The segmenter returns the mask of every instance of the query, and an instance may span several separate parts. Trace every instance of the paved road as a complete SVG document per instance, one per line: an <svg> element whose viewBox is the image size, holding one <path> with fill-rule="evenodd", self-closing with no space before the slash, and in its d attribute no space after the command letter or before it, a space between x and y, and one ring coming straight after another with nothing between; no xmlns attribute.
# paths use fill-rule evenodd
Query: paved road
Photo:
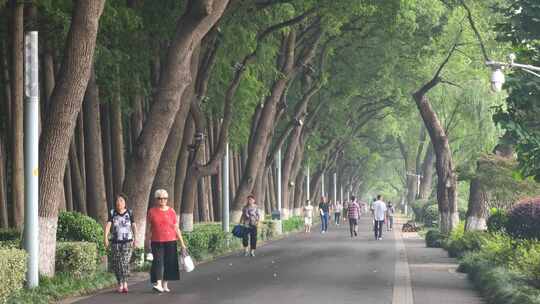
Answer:
<svg viewBox="0 0 540 304"><path fill-rule="evenodd" d="M382 241L374 241L371 230L371 219L363 218L360 222L359 236L352 240L348 234L348 226L337 227L332 224L327 234L320 234L318 230L308 235L298 234L266 245L258 250L256 258L233 255L197 267L196 271L183 275L182 281L170 283L171 294L154 294L147 283L142 283L132 286L128 295L119 295L113 292L106 292L88 299L82 300L76 303L126 303L135 304L139 303L232 304L248 304L323 303L388 304L392 302L396 250L392 233L388 233Z"/></svg>

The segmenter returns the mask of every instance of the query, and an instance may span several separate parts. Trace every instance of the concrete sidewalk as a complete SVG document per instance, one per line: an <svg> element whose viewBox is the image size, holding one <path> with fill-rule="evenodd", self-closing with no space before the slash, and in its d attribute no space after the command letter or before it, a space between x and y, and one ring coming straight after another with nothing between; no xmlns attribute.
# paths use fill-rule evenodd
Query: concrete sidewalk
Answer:
<svg viewBox="0 0 540 304"><path fill-rule="evenodd" d="M456 272L458 265L456 260L448 257L446 250L438 248L427 248L425 244L425 240L416 233L402 233L402 237L406 248L411 278L412 291L413 291L414 304L476 304L485 303L478 292L474 290L472 283L467 279L466 274Z"/></svg>

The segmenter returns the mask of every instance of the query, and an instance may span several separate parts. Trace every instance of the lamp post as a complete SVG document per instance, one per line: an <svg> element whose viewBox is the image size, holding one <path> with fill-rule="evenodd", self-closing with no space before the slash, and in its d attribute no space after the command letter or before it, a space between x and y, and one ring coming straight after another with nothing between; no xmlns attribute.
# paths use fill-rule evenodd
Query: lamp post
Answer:
<svg viewBox="0 0 540 304"><path fill-rule="evenodd" d="M507 69L518 68L526 72L536 76L540 78L540 74L535 72L540 72L540 67L529 65L516 63L514 62L516 58L515 54L510 54L508 57L508 62L487 61L485 64L492 69L492 73L490 81L491 83L491 89L495 92L500 92L505 81L505 76L502 70Z"/></svg>

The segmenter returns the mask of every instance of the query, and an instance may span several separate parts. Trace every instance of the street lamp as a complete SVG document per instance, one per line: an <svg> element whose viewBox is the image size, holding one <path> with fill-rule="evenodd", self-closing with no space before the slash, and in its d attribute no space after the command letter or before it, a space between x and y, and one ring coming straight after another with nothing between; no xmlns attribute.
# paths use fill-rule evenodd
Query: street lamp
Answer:
<svg viewBox="0 0 540 304"><path fill-rule="evenodd" d="M486 65L492 69L492 73L490 81L491 83L491 89L495 92L500 92L505 81L505 77L503 71L505 69L519 68L526 72L534 75L540 78L540 74L535 72L540 72L540 67L529 65L516 63L514 62L516 58L515 54L510 54L508 57L508 62L487 61Z"/></svg>

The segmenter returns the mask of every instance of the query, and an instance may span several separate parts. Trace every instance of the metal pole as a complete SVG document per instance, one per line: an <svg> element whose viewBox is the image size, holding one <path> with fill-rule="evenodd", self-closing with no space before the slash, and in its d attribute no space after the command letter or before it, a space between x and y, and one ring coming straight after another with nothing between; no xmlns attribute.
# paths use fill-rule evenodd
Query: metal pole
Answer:
<svg viewBox="0 0 540 304"><path fill-rule="evenodd" d="M325 175L323 171L322 176L322 180L321 195L323 198L325 195L325 183L324 179Z"/></svg>
<svg viewBox="0 0 540 304"><path fill-rule="evenodd" d="M337 203L337 173L334 173L334 203Z"/></svg>
<svg viewBox="0 0 540 304"><path fill-rule="evenodd" d="M222 218L222 227L224 232L229 232L229 143L226 143L226 149L225 154L223 162L223 168L222 172L223 178L223 192L222 190L223 195Z"/></svg>
<svg viewBox="0 0 540 304"><path fill-rule="evenodd" d="M26 32L25 39L25 94L26 98L24 128L25 186L25 210L24 233L24 247L28 254L26 279L28 288L33 288L39 286L38 268L39 246L38 205L39 195L38 180L39 170L38 164L39 156L39 82L38 77L39 73L38 69L39 65L38 60L38 31Z"/></svg>
<svg viewBox="0 0 540 304"><path fill-rule="evenodd" d="M277 200L278 206L278 210L281 214L282 205L281 207L282 201L282 188L281 183L282 185L281 161L282 163L281 156L281 149L279 149L277 153L278 153L277 158L277 174L278 178L277 189L278 195Z"/></svg>
<svg viewBox="0 0 540 304"><path fill-rule="evenodd" d="M310 169L309 164L308 162L307 168L306 185L306 189L308 205L311 205L310 198Z"/></svg>

